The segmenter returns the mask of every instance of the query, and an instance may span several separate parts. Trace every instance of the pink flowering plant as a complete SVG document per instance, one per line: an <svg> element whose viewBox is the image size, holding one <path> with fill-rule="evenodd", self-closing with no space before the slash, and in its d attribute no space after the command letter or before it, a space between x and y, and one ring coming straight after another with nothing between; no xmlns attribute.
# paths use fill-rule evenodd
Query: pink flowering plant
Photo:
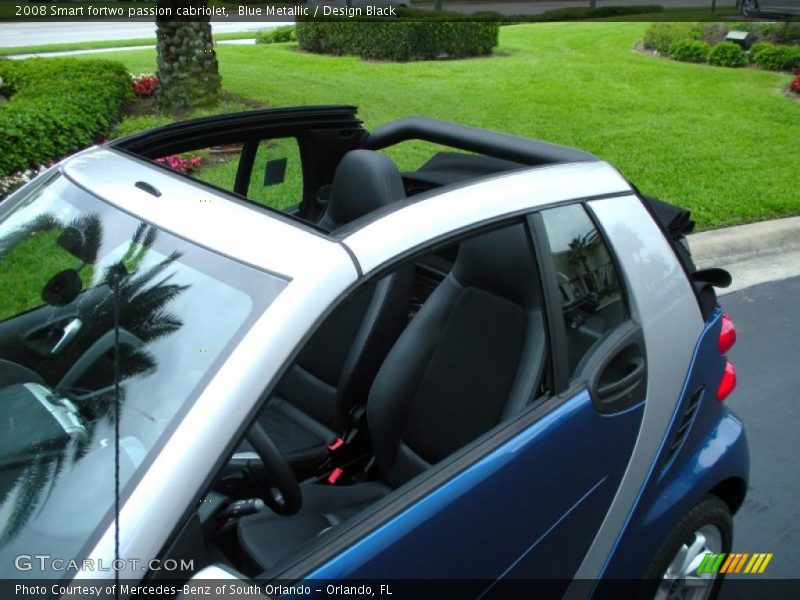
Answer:
<svg viewBox="0 0 800 600"><path fill-rule="evenodd" d="M131 75L132 86L135 96L141 98L152 97L159 82L158 75L143 73L138 75Z"/></svg>
<svg viewBox="0 0 800 600"><path fill-rule="evenodd" d="M176 154L160 158L155 159L156 163L166 166L173 170L184 174L193 172L202 162L202 157L198 155L180 155Z"/></svg>

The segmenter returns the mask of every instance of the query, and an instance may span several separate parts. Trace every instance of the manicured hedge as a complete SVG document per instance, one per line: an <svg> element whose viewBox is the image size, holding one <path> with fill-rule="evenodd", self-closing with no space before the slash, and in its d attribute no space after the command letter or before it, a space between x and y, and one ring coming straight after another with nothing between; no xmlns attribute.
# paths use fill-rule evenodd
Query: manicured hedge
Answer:
<svg viewBox="0 0 800 600"><path fill-rule="evenodd" d="M675 60L684 62L701 63L706 62L710 51L709 44L701 40L687 39L689 40L679 40L671 44L669 52L670 56Z"/></svg>
<svg viewBox="0 0 800 600"><path fill-rule="evenodd" d="M763 69L777 71L789 71L800 66L800 46L779 46L767 43L757 43L752 47L750 55L751 61Z"/></svg>
<svg viewBox="0 0 800 600"><path fill-rule="evenodd" d="M130 75L122 64L105 61L88 61L69 59L38 58L21 61L0 60L0 76L4 81L3 95L10 96L9 101L0 107L0 177L49 163L93 143L106 134L123 106L133 95Z"/></svg>
<svg viewBox="0 0 800 600"><path fill-rule="evenodd" d="M656 5L637 5L633 6L589 8L575 7L556 9L533 15L501 15L495 12L483 11L466 16L460 13L403 8L396 11L399 18L361 19L355 22L347 18L299 19L296 26L296 37L301 48L311 52L338 55L349 54L368 59L403 61L436 59L441 57L456 58L490 54L498 44L499 26L517 23L567 21L661 12L663 7Z"/></svg>
<svg viewBox="0 0 800 600"><path fill-rule="evenodd" d="M497 21L486 20L449 13L429 13L437 16L422 19L415 17L358 21L345 18L331 18L323 20L298 20L296 24L296 35L300 48L310 52L337 55L356 55L366 59L400 61L429 60L439 58L456 58L487 55L498 45L499 25Z"/></svg>
<svg viewBox="0 0 800 600"><path fill-rule="evenodd" d="M712 48L709 54L708 60L709 64L716 66L729 67L733 68L745 66L748 61L746 53L736 43L725 41Z"/></svg>
<svg viewBox="0 0 800 600"><path fill-rule="evenodd" d="M644 36L643 43L644 47L648 49L653 50L665 55L669 55L671 46L676 42L684 40L697 40L701 38L703 31L701 25L697 23L675 22L662 22L652 24L646 31Z"/></svg>

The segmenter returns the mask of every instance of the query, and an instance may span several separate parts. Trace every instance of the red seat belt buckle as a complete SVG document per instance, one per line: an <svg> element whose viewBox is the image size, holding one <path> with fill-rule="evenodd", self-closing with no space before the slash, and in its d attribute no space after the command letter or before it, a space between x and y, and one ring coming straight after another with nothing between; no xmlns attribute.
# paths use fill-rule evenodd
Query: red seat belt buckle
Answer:
<svg viewBox="0 0 800 600"><path fill-rule="evenodd" d="M333 441L327 447L330 452L334 452L340 448L346 443L344 441L340 436Z"/></svg>
<svg viewBox="0 0 800 600"><path fill-rule="evenodd" d="M328 484L334 485L344 472L343 469L336 467L330 474L327 479Z"/></svg>

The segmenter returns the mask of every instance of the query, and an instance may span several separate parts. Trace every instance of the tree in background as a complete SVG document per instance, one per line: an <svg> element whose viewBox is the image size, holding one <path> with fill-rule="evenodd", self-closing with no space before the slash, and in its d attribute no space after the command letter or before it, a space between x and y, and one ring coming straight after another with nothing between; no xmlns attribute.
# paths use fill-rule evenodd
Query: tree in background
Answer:
<svg viewBox="0 0 800 600"><path fill-rule="evenodd" d="M206 8L207 4L205 0L159 0L158 6L171 8L171 17L156 17L157 31L157 73L159 77L159 83L155 93L157 103L164 108L172 110L193 108L198 106L211 105L218 101L221 88L221 79L211 31L210 16L177 17L177 8Z"/></svg>

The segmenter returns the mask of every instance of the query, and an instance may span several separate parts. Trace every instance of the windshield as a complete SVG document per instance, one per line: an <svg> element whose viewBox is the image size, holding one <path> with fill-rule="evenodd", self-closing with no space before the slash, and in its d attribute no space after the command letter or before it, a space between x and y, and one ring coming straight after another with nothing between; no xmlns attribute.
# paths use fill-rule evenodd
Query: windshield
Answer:
<svg viewBox="0 0 800 600"><path fill-rule="evenodd" d="M119 384L120 487L125 497L125 486L148 461L149 455L204 386L249 326L285 286L285 281L181 240L108 205L58 175L33 189L0 214L0 515L0 550L4 573L20 577L27 573L13 572L14 556L46 550L49 555L67 558L77 556L97 531L106 529L114 504L115 388Z"/></svg>

